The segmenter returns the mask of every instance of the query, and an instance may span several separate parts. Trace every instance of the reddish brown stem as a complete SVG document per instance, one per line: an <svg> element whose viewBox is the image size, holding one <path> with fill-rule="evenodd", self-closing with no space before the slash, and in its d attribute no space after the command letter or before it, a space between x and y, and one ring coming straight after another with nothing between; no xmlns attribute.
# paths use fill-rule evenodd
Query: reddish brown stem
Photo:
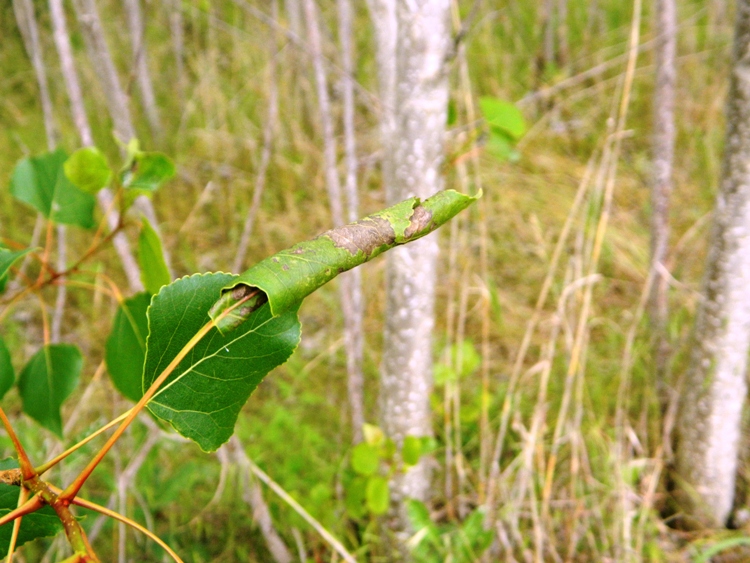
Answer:
<svg viewBox="0 0 750 563"><path fill-rule="evenodd" d="M44 503L38 495L35 495L17 508L1 517L0 518L0 527L10 522L27 514L33 513L43 507Z"/></svg>
<svg viewBox="0 0 750 563"><path fill-rule="evenodd" d="M26 480L33 478L37 475L35 470L14 430L3 409L0 407L0 419L8 434L12 441L19 458L19 463L22 473L23 479Z"/></svg>

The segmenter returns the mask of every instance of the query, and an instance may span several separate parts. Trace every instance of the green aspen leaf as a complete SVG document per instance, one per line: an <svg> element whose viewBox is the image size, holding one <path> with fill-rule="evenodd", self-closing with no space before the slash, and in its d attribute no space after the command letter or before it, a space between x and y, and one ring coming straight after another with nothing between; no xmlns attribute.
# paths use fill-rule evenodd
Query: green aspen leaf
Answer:
<svg viewBox="0 0 750 563"><path fill-rule="evenodd" d="M176 172L175 166L172 160L164 154L156 152L138 152L132 156L128 165L121 173L121 182L124 188L132 189L145 190L151 192L155 191L165 182L174 176Z"/></svg>
<svg viewBox="0 0 750 563"><path fill-rule="evenodd" d="M450 366L443 363L439 363L434 366L433 375L435 385L440 386L450 382L456 381L458 379L455 370Z"/></svg>
<svg viewBox="0 0 750 563"><path fill-rule="evenodd" d="M364 442L355 446L352 451L351 460L351 465L355 472L361 475L373 475L378 469L380 461L377 449L368 443Z"/></svg>
<svg viewBox="0 0 750 563"><path fill-rule="evenodd" d="M95 194L100 190L108 185L112 176L112 172L104 155L96 147L85 147L75 151L64 163L64 171L67 178L77 187L87 193Z"/></svg>
<svg viewBox="0 0 750 563"><path fill-rule="evenodd" d="M64 172L64 166L67 156L63 150L59 149L39 156L22 159L16 166L11 179L10 192L18 199L32 206L53 222L76 225L85 228L91 228L95 225L93 215L95 204L95 197L79 189L69 181Z"/></svg>
<svg viewBox="0 0 750 563"><path fill-rule="evenodd" d="M39 510L23 517L16 543L17 547L38 538L55 536L63 530L62 523L51 506L45 506ZM20 487L1 483L0 488L0 518L17 507ZM8 552L13 526L13 521L0 527L0 559L5 558ZM0 461L0 470L18 469L18 462L14 459L8 458Z"/></svg>
<svg viewBox="0 0 750 563"><path fill-rule="evenodd" d="M484 529L485 515L485 511L480 507L473 511L464 521L460 528L460 532L456 534L457 546L456 552L462 552L465 560L469 561L477 559L477 555L481 554L490 547L495 537L494 531Z"/></svg>
<svg viewBox="0 0 750 563"><path fill-rule="evenodd" d="M389 504L389 491L388 480L382 476L376 475L369 477L366 488L366 503L369 510L376 515L384 514L388 510Z"/></svg>
<svg viewBox="0 0 750 563"><path fill-rule="evenodd" d="M83 361L80 350L76 346L65 344L49 344L40 349L28 362L19 376L18 385L23 404L23 411L45 428L62 438L62 423L60 409L63 403L70 395L78 383Z"/></svg>
<svg viewBox="0 0 750 563"><path fill-rule="evenodd" d="M121 303L115 316L112 331L106 343L105 352L105 359L108 370L115 386L123 395L136 403L143 395L142 385L144 364L146 353L146 342L148 335L148 323L147 312L151 298L148 293L139 293Z"/></svg>
<svg viewBox="0 0 750 563"><path fill-rule="evenodd" d="M419 437L409 435L405 437L402 449L402 460L406 465L413 466L417 464L422 454L422 439Z"/></svg>
<svg viewBox="0 0 750 563"><path fill-rule="evenodd" d="M286 361L299 343L300 327L296 308L290 308L281 315L273 317L268 306L264 305L236 330L229 335L223 335L213 328L185 357L148 404L152 413L171 424L180 434L194 441L206 452L214 451L231 437L240 410L259 383L271 370ZM221 290L237 277L230 274L210 273L182 278L163 288L152 300L148 313L149 332L142 389L147 389L192 338L209 320L208 311L220 294Z"/></svg>
<svg viewBox="0 0 750 563"><path fill-rule="evenodd" d="M523 115L515 105L509 102L493 97L482 97L479 101L481 111L491 130L501 131L508 135L513 141L517 141L526 133L527 127Z"/></svg>
<svg viewBox="0 0 750 563"><path fill-rule="evenodd" d="M141 279L146 290L152 294L157 294L162 286L167 285L172 281L166 263L161 242L159 236L146 219L144 218L138 241L138 261L141 268Z"/></svg>
<svg viewBox="0 0 750 563"><path fill-rule="evenodd" d="M2 337L0 337L0 400L15 383L15 372L12 365L10 353Z"/></svg>
<svg viewBox="0 0 750 563"><path fill-rule="evenodd" d="M232 281L223 291L230 292L240 286L260 289L266 296L273 314L277 315L298 305L305 297L341 273L364 263L392 248L412 241L429 234L479 198L482 193L468 197L453 190L444 190L423 201L418 198L411 198L386 209L368 216L354 223L330 230L311 240L303 242L263 260ZM232 330L242 322L241 318L227 318L217 323L219 330L226 332ZM233 304L233 299L218 303L211 311L211 318L215 319ZM253 309L249 306L245 316L249 316Z"/></svg>
<svg viewBox="0 0 750 563"><path fill-rule="evenodd" d="M0 247L0 278L4 277L14 262L25 255L32 251L34 249L29 248L17 251L12 251L6 248Z"/></svg>
<svg viewBox="0 0 750 563"><path fill-rule="evenodd" d="M356 476L345 483L345 506L348 513L355 518L361 518L365 517L367 513L366 500L366 489L368 478L361 476Z"/></svg>
<svg viewBox="0 0 750 563"><path fill-rule="evenodd" d="M514 144L507 134L492 130L486 145L487 152L501 162L517 162L520 158L520 153L514 148Z"/></svg>
<svg viewBox="0 0 750 563"><path fill-rule="evenodd" d="M434 525L430 517L429 511L423 502L414 499L408 499L406 502L407 515L416 532L424 528L432 528Z"/></svg>

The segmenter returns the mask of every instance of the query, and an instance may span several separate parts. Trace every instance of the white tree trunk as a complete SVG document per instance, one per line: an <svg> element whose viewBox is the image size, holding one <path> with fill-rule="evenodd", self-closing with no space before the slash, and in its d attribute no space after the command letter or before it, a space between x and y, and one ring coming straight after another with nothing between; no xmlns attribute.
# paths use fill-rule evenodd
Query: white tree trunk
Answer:
<svg viewBox="0 0 750 563"><path fill-rule="evenodd" d="M738 5L733 67L727 105L727 128L722 178L717 201L702 302L697 315L694 345L678 422L678 433L676 475L684 508L699 524L723 527L732 509L741 425L741 417L747 389L746 376L747 358L750 339L750 0L741 0Z"/></svg>
<svg viewBox="0 0 750 563"><path fill-rule="evenodd" d="M383 174L388 204L412 196L426 197L443 188L441 172L448 97L446 57L451 47L449 0L371 0L370 7L376 31L381 98L381 128L383 147ZM435 236L429 236L407 246L394 249L387 258L387 289L386 320L381 371L381 423L385 432L400 446L407 435L424 436L432 433L429 398L432 387L432 337L438 248ZM406 498L427 499L430 486L430 477L427 464L423 461L416 466L394 477L391 484L392 526L396 532L407 532L409 527L404 508Z"/></svg>
<svg viewBox="0 0 750 563"><path fill-rule="evenodd" d="M652 206L651 229L651 268L655 270L655 281L650 298L650 316L658 341L656 355L657 371L661 377L666 369L668 350L666 337L668 276L665 263L667 256L669 236L669 202L672 189L672 171L675 137L674 105L676 73L675 63L676 41L676 9L675 0L657 0L656 21L658 33L655 52L656 58L656 75L653 116L654 124L653 147L653 181L651 198Z"/></svg>
<svg viewBox="0 0 750 563"><path fill-rule="evenodd" d="M80 24L83 38L90 58L98 76L103 90L107 99L108 108L114 123L116 136L125 144L136 136L130 111L128 97L123 89L106 41L102 24L96 5L95 0L74 0L73 5Z"/></svg>
<svg viewBox="0 0 750 563"><path fill-rule="evenodd" d="M79 133L80 139L83 146L93 146L93 137L84 106L82 93L74 59L63 6L62 0L49 0L50 11L53 27L53 37L60 61L64 81L70 102L74 122ZM131 289L136 292L143 291L143 285L140 278L140 270L131 251L129 242L124 232L115 234L113 244L120 258ZM106 188L98 192L97 197L100 206L107 215L108 224L111 229L116 228L119 222L119 217L114 205L114 199L111 191Z"/></svg>
<svg viewBox="0 0 750 563"><path fill-rule="evenodd" d="M129 98L122 86L104 34L104 29L96 5L96 0L73 0L74 8L82 30L82 34L91 60L107 100L108 110L115 126L115 134L124 145L137 136L130 109ZM136 206L148 220L161 239L165 261L170 274L173 278L170 254L162 236L158 219L151 200L145 196L139 196L135 201Z"/></svg>
<svg viewBox="0 0 750 563"><path fill-rule="evenodd" d="M342 189L337 166L337 146L330 100L328 94L328 84L323 55L321 34L319 28L317 10L314 0L301 0L307 26L308 40L314 71L323 135L326 183L333 222L337 226L345 223ZM347 358L347 387L351 414L353 442L359 442L362 438L362 429L364 421L362 358L362 298L360 284L360 275L353 271L342 274L339 284L340 301L344 322L345 347ZM353 141L353 130L347 130L347 139L351 145ZM348 209L351 219L351 205ZM350 203L355 203L350 197Z"/></svg>
<svg viewBox="0 0 750 563"><path fill-rule="evenodd" d="M364 338L363 330L364 304L362 288L361 269L356 268L342 276L342 306L347 305L350 309L344 312L344 331L347 362L348 390L351 413L353 443L359 443L363 440L364 410L364 376L363 372ZM343 107L344 146L346 158L346 170L344 190L347 205L346 212L347 220L352 223L359 218L359 202L357 180L357 172L358 164L356 148L356 135L354 125L355 108L354 85L353 77L355 73L352 36L353 18L350 0L338 0L339 36L343 73L341 80Z"/></svg>
<svg viewBox="0 0 750 563"><path fill-rule="evenodd" d="M144 25L142 12L139 0L125 0L125 4L130 32L134 68L144 109L153 135L157 138L161 137L162 129L155 95L146 57L147 51L144 36Z"/></svg>

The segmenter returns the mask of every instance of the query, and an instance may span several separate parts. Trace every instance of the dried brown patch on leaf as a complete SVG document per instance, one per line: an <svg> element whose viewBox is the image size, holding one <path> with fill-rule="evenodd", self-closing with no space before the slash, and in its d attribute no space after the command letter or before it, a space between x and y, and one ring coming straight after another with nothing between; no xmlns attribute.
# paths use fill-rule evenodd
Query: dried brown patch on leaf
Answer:
<svg viewBox="0 0 750 563"><path fill-rule="evenodd" d="M22 481L22 474L20 469L10 469L6 470L0 471L0 483L4 484L9 485L19 486Z"/></svg>
<svg viewBox="0 0 750 563"><path fill-rule="evenodd" d="M417 234L422 233L426 230L429 231L434 229L434 225L431 225L432 219L432 212L421 205L417 205L414 209L412 216L410 218L410 225L406 228L404 235L408 240Z"/></svg>
<svg viewBox="0 0 750 563"><path fill-rule="evenodd" d="M368 257L375 250L385 245L392 245L395 241L395 231L388 220L378 217L369 217L353 223L331 230L321 235L330 238L337 248L344 248L353 255L361 252Z"/></svg>

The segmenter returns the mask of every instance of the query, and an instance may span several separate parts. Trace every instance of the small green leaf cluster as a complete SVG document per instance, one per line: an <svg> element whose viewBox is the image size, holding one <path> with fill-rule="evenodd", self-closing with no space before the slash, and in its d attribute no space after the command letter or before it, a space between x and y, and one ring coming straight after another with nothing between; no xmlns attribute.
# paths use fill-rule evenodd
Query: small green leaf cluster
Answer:
<svg viewBox="0 0 750 563"><path fill-rule="evenodd" d="M527 131L527 125L522 113L514 104L494 97L482 97L479 101L480 108L489 129L489 136L486 147L487 152L499 160L515 162L521 157L515 146Z"/></svg>
<svg viewBox="0 0 750 563"><path fill-rule="evenodd" d="M390 496L388 483L395 473L405 471L417 464L423 455L434 449L434 440L430 437L405 436L400 452L393 440L386 437L383 431L375 425L365 424L363 430L365 440L354 447L351 452L350 463L352 472L346 483L346 508L352 518L365 518L368 514L379 515L386 513L389 507Z"/></svg>
<svg viewBox="0 0 750 563"><path fill-rule="evenodd" d="M465 339L461 342L452 344L447 351L446 358L442 361L436 364L434 370L434 376L435 384L439 386L455 382L462 378L470 376L481 365L481 357L473 343L469 339Z"/></svg>
<svg viewBox="0 0 750 563"><path fill-rule="evenodd" d="M494 534L492 530L484 530L484 511L480 508L475 510L465 518L462 523L450 522L446 524L436 524L431 517L428 508L422 503L414 499L407 501L407 513L414 532L412 538L409 542L412 558L415 563L438 563L449 560L458 563L472 563L480 560L482 555L491 545Z"/></svg>
<svg viewBox="0 0 750 563"><path fill-rule="evenodd" d="M147 192L151 193L175 174L174 164L164 154L139 151L137 140L128 145L128 155L119 175L119 185L112 186L114 175L106 157L95 147L83 147L69 156L61 149L21 159L15 166L10 183L10 192L18 200L34 208L52 224L66 224L88 229L96 225L95 213L96 193L107 187L113 187L138 194ZM83 356L75 345L46 342L27 362L21 370L17 380L10 353L0 334L0 400L13 385L17 384L25 413L45 428L62 437L61 406L77 386L83 365ZM153 294L171 281L166 265L159 237L147 221L143 218L142 229L139 238L138 255L144 286ZM16 250L0 247L0 292L4 292L11 266L19 259L35 250L31 248ZM38 290L62 277L63 272L54 272L49 264L42 264L42 273L46 270L52 273L47 279L42 275L31 288ZM120 213L124 212L127 207L121 206ZM135 197L124 197L120 200L133 199Z"/></svg>

